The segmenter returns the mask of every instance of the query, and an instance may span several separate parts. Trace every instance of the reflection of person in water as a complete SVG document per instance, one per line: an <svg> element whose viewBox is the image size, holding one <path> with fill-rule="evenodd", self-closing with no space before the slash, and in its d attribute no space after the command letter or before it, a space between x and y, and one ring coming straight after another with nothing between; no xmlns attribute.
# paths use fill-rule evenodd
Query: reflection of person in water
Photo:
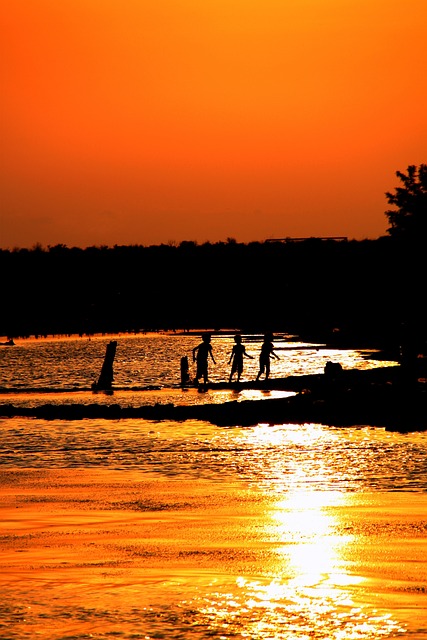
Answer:
<svg viewBox="0 0 427 640"><path fill-rule="evenodd" d="M241 375L243 371L243 359L245 355L245 357L253 359L253 356L249 355L246 351L245 347L242 343L242 338L240 334L235 334L234 339L235 343L232 349L231 356L230 354L229 364L232 363L231 370L229 378L229 383L231 383L234 373L238 372L237 373L237 382L239 382Z"/></svg>
<svg viewBox="0 0 427 640"><path fill-rule="evenodd" d="M210 341L211 341L211 336L209 333L205 333L202 338L202 342L197 346L193 350L193 362L196 361L197 365L196 376L193 382L197 383L202 376L206 386L208 382L208 361L209 355L215 365L216 363L213 355L212 348Z"/></svg>
<svg viewBox="0 0 427 640"><path fill-rule="evenodd" d="M270 369L270 358L273 357L277 359L280 359L274 351L274 346L272 340L274 336L270 333L266 333L264 336L264 340L261 349L259 359L259 371L256 380L258 381L261 375L265 372L265 380L269 379Z"/></svg>

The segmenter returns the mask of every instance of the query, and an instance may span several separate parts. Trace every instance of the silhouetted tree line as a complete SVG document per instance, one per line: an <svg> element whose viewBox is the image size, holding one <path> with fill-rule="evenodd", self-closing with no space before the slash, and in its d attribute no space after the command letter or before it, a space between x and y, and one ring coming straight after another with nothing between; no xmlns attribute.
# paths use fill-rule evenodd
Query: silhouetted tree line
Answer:
<svg viewBox="0 0 427 640"><path fill-rule="evenodd" d="M0 264L3 277L0 335L13 337L35 335L112 333L170 329L239 328L244 332L285 331L309 338L372 346L394 347L401 342L403 333L412 340L422 344L426 343L426 321L424 308L426 280L427 165L409 166L407 174L396 172L403 185L385 196L398 209L385 212L390 224L388 235L375 240L339 241L310 238L300 241L238 243L232 239L217 243L182 242L178 245L93 247L83 249L61 245L28 249L0 250Z"/></svg>
<svg viewBox="0 0 427 640"><path fill-rule="evenodd" d="M13 337L33 335L138 332L144 330L207 328L239 328L245 332L272 330L375 344L390 344L395 341L403 322L412 326L424 323L425 268L423 250L388 237L375 240L353 241L335 241L312 238L302 241L270 242L242 244L233 241L201 244L186 242L177 245L71 248L61 245L46 248L0 250L1 273L6 274L2 286L3 310L0 319L0 334Z"/></svg>

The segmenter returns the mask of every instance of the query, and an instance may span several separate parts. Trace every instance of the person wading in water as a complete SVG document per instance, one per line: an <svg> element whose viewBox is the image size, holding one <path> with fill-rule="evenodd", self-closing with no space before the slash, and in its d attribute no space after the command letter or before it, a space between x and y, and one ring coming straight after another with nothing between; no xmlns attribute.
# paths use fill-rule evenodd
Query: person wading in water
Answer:
<svg viewBox="0 0 427 640"><path fill-rule="evenodd" d="M197 362L196 375L194 381L197 384L200 378L203 378L204 384L206 387L208 383L208 358L210 357L215 365L216 363L213 355L211 343L211 336L208 332L202 335L202 342L193 349L193 362Z"/></svg>
<svg viewBox="0 0 427 640"><path fill-rule="evenodd" d="M266 333L264 336L264 340L261 349L259 359L259 371L256 378L257 382L265 370L265 380L268 380L270 372L270 358L273 357L277 359L280 359L274 351L274 346L272 340L274 336L270 333Z"/></svg>
<svg viewBox="0 0 427 640"><path fill-rule="evenodd" d="M242 343L242 338L240 334L236 334L234 337L235 345L233 346L229 362L229 364L232 363L231 371L229 378L229 383L233 382L232 381L233 376L237 371L237 382L240 382L241 375L243 371L244 356L253 360L253 356L249 355L246 351L245 347Z"/></svg>

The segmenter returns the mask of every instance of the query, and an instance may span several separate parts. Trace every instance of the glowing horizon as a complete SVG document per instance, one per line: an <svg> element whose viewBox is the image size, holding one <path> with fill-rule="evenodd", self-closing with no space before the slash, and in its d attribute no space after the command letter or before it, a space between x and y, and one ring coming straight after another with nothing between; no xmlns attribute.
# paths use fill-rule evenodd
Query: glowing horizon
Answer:
<svg viewBox="0 0 427 640"><path fill-rule="evenodd" d="M76 0L67 4L52 0L5 0L0 7L2 54L0 60L2 99L0 177L1 220L0 248L63 244L74 246L220 241L233 237L239 242L262 241L271 237L346 236L350 239L376 238L387 233L385 192L398 186L395 171L426 162L427 134L420 123L427 108L427 88L422 80L427 63L425 40L427 5L424 0L415 0L404 10L398 0L280 0L267 0L263 3L245 0L197 0L116 3L112 0Z"/></svg>

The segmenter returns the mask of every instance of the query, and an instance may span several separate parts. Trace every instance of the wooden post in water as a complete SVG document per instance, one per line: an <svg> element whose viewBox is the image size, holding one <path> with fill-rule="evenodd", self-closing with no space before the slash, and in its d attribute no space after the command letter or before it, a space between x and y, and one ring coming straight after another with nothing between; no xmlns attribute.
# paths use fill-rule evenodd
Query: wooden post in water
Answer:
<svg viewBox="0 0 427 640"><path fill-rule="evenodd" d="M181 359L180 363L181 381L181 386L184 386L188 384L190 378L189 373L189 368L188 357L184 355Z"/></svg>
<svg viewBox="0 0 427 640"><path fill-rule="evenodd" d="M111 390L112 386L113 378L113 364L115 356L117 344L117 341L111 341L107 346L104 361L98 381L91 386L95 390Z"/></svg>

